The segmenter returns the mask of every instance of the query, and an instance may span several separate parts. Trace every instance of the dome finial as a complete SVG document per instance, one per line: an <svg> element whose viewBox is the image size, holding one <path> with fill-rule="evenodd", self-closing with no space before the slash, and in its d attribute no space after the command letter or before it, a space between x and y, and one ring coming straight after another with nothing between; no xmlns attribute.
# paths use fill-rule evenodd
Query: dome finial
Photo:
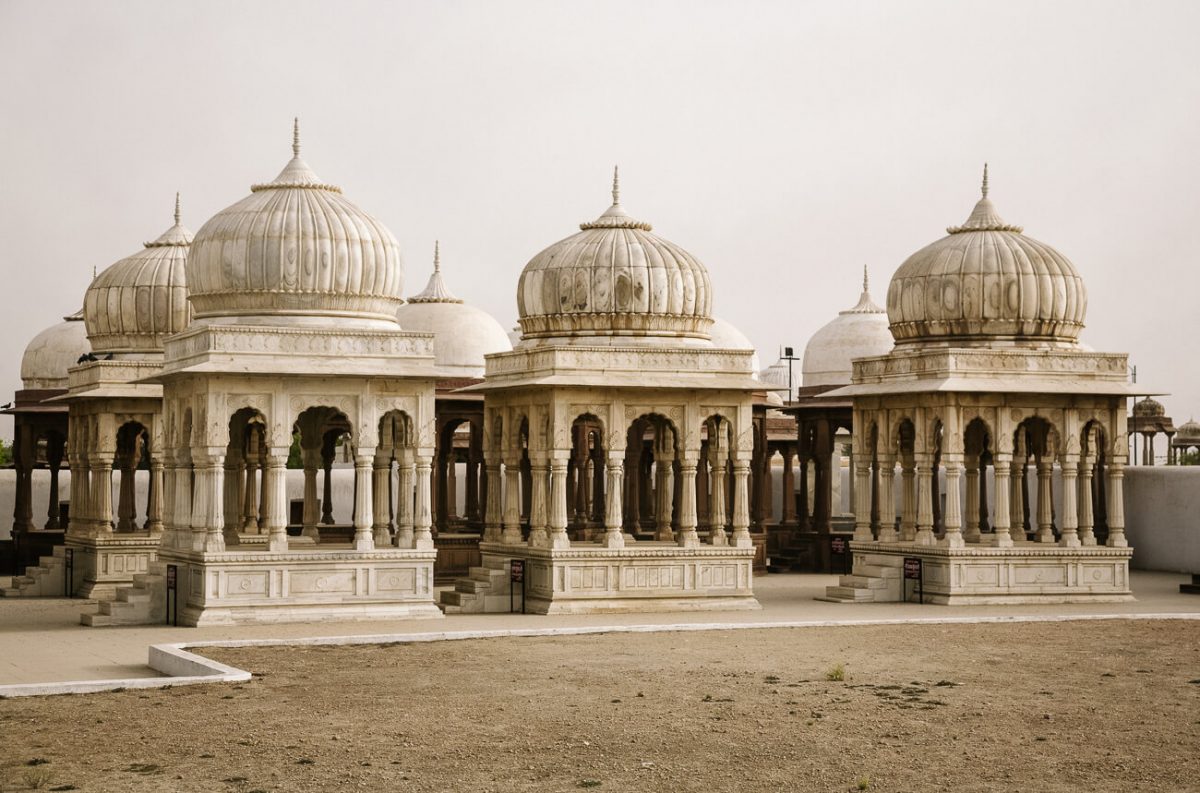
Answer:
<svg viewBox="0 0 1200 793"><path fill-rule="evenodd" d="M619 166L615 165L614 166L612 193L613 205L616 206L620 204L619 195L620 190L619 181Z"/></svg>
<svg viewBox="0 0 1200 793"><path fill-rule="evenodd" d="M864 264L863 269L863 292L865 293L869 292L869 283L868 268L866 264Z"/></svg>
<svg viewBox="0 0 1200 793"><path fill-rule="evenodd" d="M181 216L180 193L177 191L175 199L174 220L175 224L179 225L181 221Z"/></svg>
<svg viewBox="0 0 1200 793"><path fill-rule="evenodd" d="M298 117L294 117L293 138L293 148L294 156L299 157L300 153L300 138L299 121Z"/></svg>
<svg viewBox="0 0 1200 793"><path fill-rule="evenodd" d="M440 273L440 241L435 239L434 273Z"/></svg>
<svg viewBox="0 0 1200 793"><path fill-rule="evenodd" d="M983 175L981 188L982 198L988 198L989 187L988 182L988 165L985 161L983 172Z"/></svg>

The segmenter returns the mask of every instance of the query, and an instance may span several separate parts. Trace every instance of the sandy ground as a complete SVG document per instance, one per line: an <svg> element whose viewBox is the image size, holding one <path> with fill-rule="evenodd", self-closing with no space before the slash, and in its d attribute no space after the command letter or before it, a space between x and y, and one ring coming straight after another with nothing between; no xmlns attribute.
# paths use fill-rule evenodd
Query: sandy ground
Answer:
<svg viewBox="0 0 1200 793"><path fill-rule="evenodd" d="M823 628L483 640L377 646L209 650L211 657L255 672L252 683L0 701L0 789L119 791L392 790L453 791L679 790L952 791L1200 791L1200 623L1193 621L1106 621L1064 623ZM846 679L828 679L840 664Z"/></svg>

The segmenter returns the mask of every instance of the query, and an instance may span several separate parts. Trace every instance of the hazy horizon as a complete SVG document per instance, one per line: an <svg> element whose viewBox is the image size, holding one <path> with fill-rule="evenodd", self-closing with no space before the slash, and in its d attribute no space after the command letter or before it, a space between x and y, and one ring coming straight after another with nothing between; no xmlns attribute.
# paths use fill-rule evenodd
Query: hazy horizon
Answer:
<svg viewBox="0 0 1200 793"><path fill-rule="evenodd" d="M991 197L1002 217L1071 258L1088 286L1089 306L1082 340L1098 350L1128 353L1146 390L1170 392L1162 399L1177 425L1200 413L1200 373L1184 346L1200 329L1190 298L1200 292L1195 253L1200 246L1200 65L1193 41L1200 14L1195 3L791 3L603 2L282 3L0 2L0 66L7 108L0 129L0 229L7 282L0 392L17 390L21 353L34 335L80 308L91 274L130 254L170 225L175 192L181 191L184 222L191 230L278 173L290 156L292 116L301 117L304 157L315 171L396 233L405 261L405 294L419 292L429 276L435 238L449 289L511 328L516 321L516 279L529 258L607 208L612 166L620 163L623 205L708 265L714 288L714 313L745 332L767 367L783 344L802 350L811 334L858 299L863 265L869 265L875 301L883 304L890 275L908 256L966 218L978 197L981 165L990 162Z"/></svg>

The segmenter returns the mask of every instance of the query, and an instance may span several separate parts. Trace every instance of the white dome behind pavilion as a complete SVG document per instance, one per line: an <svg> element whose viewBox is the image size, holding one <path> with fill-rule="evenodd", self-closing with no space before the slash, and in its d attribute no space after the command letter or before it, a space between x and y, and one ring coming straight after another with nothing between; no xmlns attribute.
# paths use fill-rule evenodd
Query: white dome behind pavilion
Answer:
<svg viewBox="0 0 1200 793"><path fill-rule="evenodd" d="M486 354L512 350L508 334L492 316L454 296L445 285L440 267L440 244L435 247L434 269L426 288L420 293L411 297L398 310L396 316L402 329L434 333L435 366L444 377L481 378L484 373Z"/></svg>
<svg viewBox="0 0 1200 793"><path fill-rule="evenodd" d="M837 317L818 330L809 340L804 351L800 378L804 387L844 385L851 383L852 361L857 358L884 355L891 351L894 344L886 310L875 304L869 292L869 280L864 266L863 291L856 305L839 313Z"/></svg>
<svg viewBox="0 0 1200 793"><path fill-rule="evenodd" d="M91 351L81 311L44 330L35 336L27 346L21 360L20 376L25 389L67 389L68 369L76 365L79 358Z"/></svg>
<svg viewBox="0 0 1200 793"><path fill-rule="evenodd" d="M733 324L719 317L713 317L710 329L710 335L713 347L719 349L726 349L749 350L754 351L752 363L754 373L753 377L757 378L760 360L755 348L748 338Z"/></svg>

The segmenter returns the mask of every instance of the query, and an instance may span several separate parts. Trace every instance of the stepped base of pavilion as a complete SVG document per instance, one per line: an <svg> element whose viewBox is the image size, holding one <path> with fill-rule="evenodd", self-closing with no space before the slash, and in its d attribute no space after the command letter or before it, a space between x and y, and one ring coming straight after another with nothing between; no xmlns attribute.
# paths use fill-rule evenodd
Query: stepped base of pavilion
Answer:
<svg viewBox="0 0 1200 793"><path fill-rule="evenodd" d="M159 550L161 535L144 532L86 535L68 534L65 540L65 548L71 551L72 589L74 596L99 600L113 600L118 589L132 584L136 575L147 573Z"/></svg>
<svg viewBox="0 0 1200 793"><path fill-rule="evenodd" d="M756 549L706 546L686 548L668 542L639 542L617 550L596 545L578 544L564 550L486 542L480 547L484 568L508 570L512 559L524 560L526 612L542 614L569 614L747 610L762 608L753 595L753 566ZM514 584L516 607L520 608L520 584Z"/></svg>
<svg viewBox="0 0 1200 793"><path fill-rule="evenodd" d="M165 565L175 565L179 624L193 626L426 618L443 617L433 600L433 568L437 551L389 548L358 552L347 546L321 544L300 550L274 552L261 548L238 548L212 554L163 549L158 558Z"/></svg>
<svg viewBox="0 0 1200 793"><path fill-rule="evenodd" d="M1129 564L1133 548L1097 546L1066 547L1048 543L1019 542L1008 548L971 543L959 548L903 542L854 541L849 544L853 559L852 574L840 577L839 585L829 587L823 600L835 602L893 602L918 600L918 581L904 579L904 559L921 560L923 599L926 603L949 605L1048 604L1134 601L1129 585Z"/></svg>

